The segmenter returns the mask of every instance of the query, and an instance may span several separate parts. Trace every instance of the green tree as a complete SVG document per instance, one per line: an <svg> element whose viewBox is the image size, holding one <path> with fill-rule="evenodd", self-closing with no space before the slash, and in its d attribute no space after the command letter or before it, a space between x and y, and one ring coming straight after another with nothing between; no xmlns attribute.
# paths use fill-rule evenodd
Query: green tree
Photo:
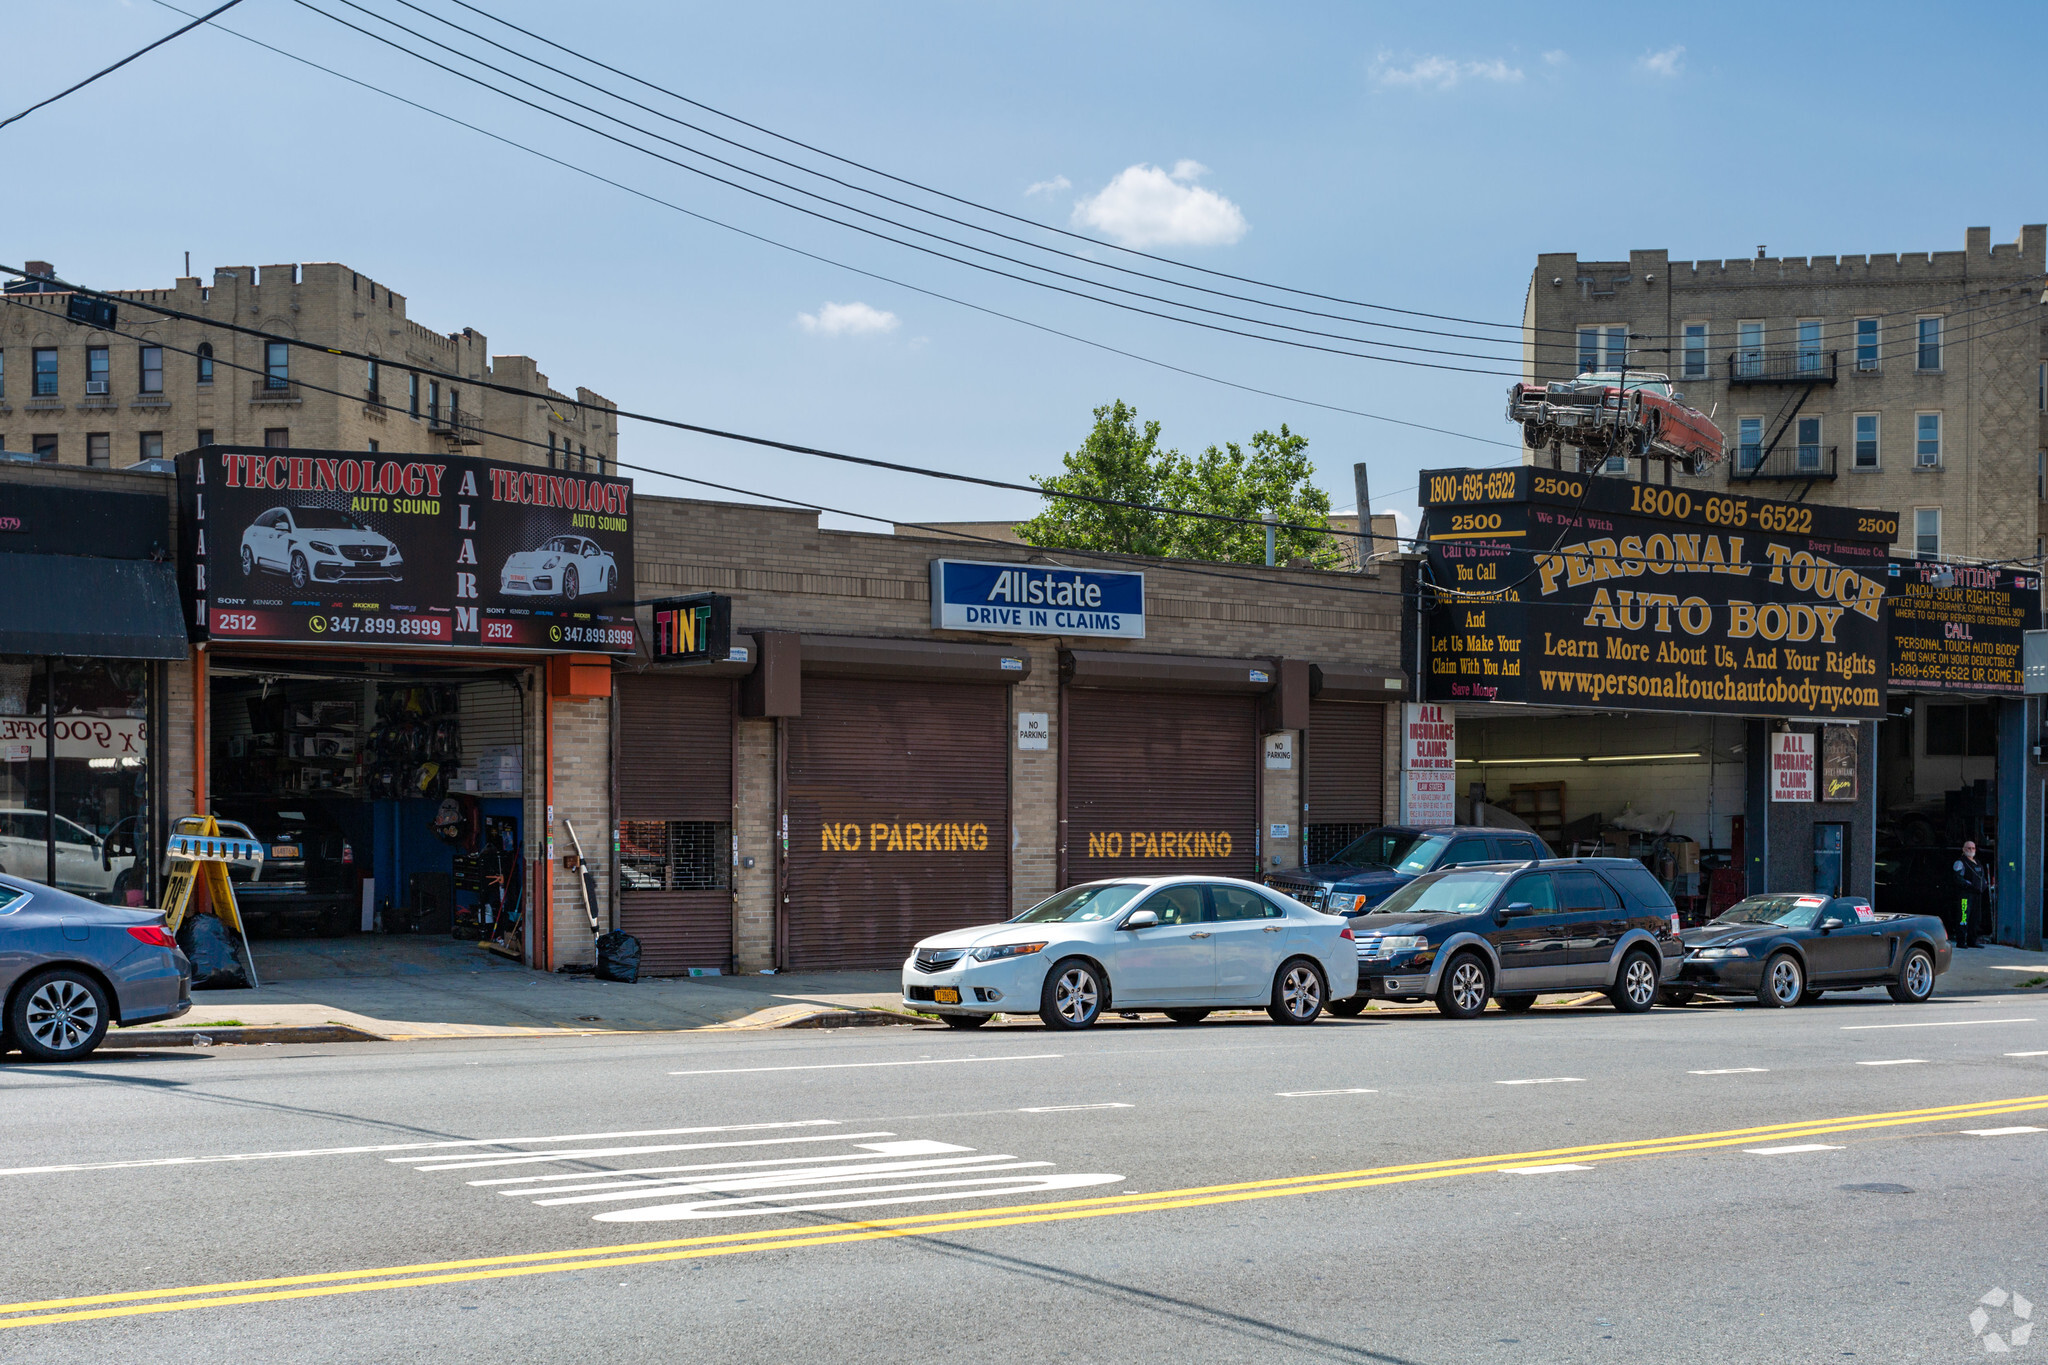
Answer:
<svg viewBox="0 0 2048 1365"><path fill-rule="evenodd" d="M1246 447L1231 441L1190 458L1160 446L1158 421L1140 423L1136 411L1119 400L1094 410L1095 424L1080 448L1063 456L1064 473L1032 477L1048 493L1077 494L1258 520L1270 508L1282 523L1327 528L1330 497L1310 482L1315 470L1306 455L1308 440L1282 425L1278 432L1257 431ZM1015 528L1025 542L1036 546L1239 563L1264 562L1264 529L1262 525L1225 522L1049 497L1044 512ZM1320 567L1334 567L1343 559L1335 537L1325 531L1277 530L1276 559L1281 563L1303 558Z"/></svg>

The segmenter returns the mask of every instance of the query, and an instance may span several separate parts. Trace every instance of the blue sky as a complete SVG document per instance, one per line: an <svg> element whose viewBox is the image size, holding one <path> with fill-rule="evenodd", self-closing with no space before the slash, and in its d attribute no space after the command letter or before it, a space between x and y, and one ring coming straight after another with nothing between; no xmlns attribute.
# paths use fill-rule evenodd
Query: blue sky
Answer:
<svg viewBox="0 0 2048 1365"><path fill-rule="evenodd" d="M2037 60L2048 19L2037 5L1984 4L1965 26L1899 4L1577 8L1561 23L1521 5L640 4L473 0L493 12L740 117L979 202L1208 267L1355 300L1513 323L1538 250L1606 257L1663 245L1677 258L1956 249L1973 223L2005 241L2044 218ZM534 354L557 386L589 385L625 406L836 449L1010 479L1051 471L1087 430L1091 407L1122 397L1187 451L1284 423L1305 434L1336 507L1351 505L1351 462L1369 463L1377 507L1411 508L1415 470L1516 458L1501 402L1507 379L1324 356L1141 318L930 259L756 201L555 122L341 29L291 0L247 0L221 22L706 215L882 275L1249 387L1446 428L1478 441L1412 430L1178 375L757 243L622 193L218 33L200 30L0 134L16 187L0 259L52 259L68 277L106 288L165 284L183 268L338 259L404 292L424 326L485 331L497 352ZM829 465L626 424L621 453L634 462L900 520L1029 516L1032 497ZM9 113L186 21L152 0L70 0L13 14ZM395 0L357 2L453 40ZM415 3L488 30L447 0ZM1499 348L1410 336L1410 341L1490 354ZM648 491L690 491L643 475Z"/></svg>

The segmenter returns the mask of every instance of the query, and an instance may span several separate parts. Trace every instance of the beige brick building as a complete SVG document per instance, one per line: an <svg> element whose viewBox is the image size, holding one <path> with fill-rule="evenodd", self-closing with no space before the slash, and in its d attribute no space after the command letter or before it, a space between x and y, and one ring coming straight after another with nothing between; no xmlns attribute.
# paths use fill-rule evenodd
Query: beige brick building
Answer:
<svg viewBox="0 0 2048 1365"><path fill-rule="evenodd" d="M1667 373L1692 407L1711 414L1729 442L1728 458L1688 483L1758 495L1898 511L1901 519L1898 553L1986 560L2030 559L2042 553L2044 498L2048 498L2048 310L2041 305L2048 227L2029 224L2014 243L1992 244L1989 228L1968 228L1964 250L1926 253L1778 258L1672 261L1664 250L1633 250L1625 260L1583 260L1573 253L1539 254L1525 300L1524 371L1533 380L1554 380L1621 365ZM1636 461L1609 473L1641 476Z"/></svg>
<svg viewBox="0 0 2048 1365"><path fill-rule="evenodd" d="M415 454L443 452L594 471L609 467L618 452L614 404L586 387L569 394L554 390L532 357L490 354L487 337L469 328L441 334L408 318L406 296L340 263L218 268L210 281L182 276L168 289L119 291L122 298L378 357L376 364L268 342L121 304L111 331L66 320L72 294L18 281L0 295L0 449L35 454L46 462L119 468L210 442ZM492 392L475 385L486 380L550 395L546 401ZM32 274L55 275L47 262L28 262Z"/></svg>

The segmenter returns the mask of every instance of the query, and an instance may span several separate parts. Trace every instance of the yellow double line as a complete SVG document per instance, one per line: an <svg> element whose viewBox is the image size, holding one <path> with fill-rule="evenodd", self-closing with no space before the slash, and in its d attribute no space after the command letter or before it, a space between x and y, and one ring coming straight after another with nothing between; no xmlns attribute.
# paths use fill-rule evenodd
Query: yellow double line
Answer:
<svg viewBox="0 0 2048 1365"><path fill-rule="evenodd" d="M1764 1141L1978 1119L2048 1109L2048 1094L1933 1108L1858 1115L1637 1141L1560 1148L1181 1189L980 1210L972 1214L938 1213L867 1221L404 1265L0 1304L0 1328L23 1327L628 1266L755 1252L889 1239L1180 1209L1498 1172L1525 1165L1566 1160L1582 1163L1656 1157Z"/></svg>

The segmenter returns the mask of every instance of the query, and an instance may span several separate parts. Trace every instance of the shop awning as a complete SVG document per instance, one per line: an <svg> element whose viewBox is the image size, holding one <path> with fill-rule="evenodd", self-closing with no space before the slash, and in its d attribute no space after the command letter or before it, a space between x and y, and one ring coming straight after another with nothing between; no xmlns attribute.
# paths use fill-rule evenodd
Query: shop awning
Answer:
<svg viewBox="0 0 2048 1365"><path fill-rule="evenodd" d="M0 654L145 659L184 659L189 651L173 564L164 561L10 553L0 555Z"/></svg>

